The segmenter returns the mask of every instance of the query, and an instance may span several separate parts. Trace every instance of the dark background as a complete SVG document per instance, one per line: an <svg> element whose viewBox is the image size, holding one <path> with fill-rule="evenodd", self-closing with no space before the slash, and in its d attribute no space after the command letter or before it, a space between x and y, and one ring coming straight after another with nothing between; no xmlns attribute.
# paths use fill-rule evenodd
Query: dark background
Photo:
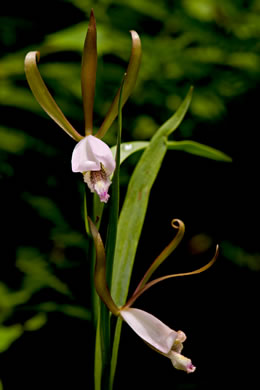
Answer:
<svg viewBox="0 0 260 390"><path fill-rule="evenodd" d="M142 66L136 88L123 113L123 141L149 139L160 125L172 115L187 92L190 85L195 87L192 104L184 121L173 135L174 140L192 139L220 149L232 157L233 163L221 163L174 151L168 152L152 191L147 215L137 254L131 287L132 291L150 264L172 238L171 219L177 217L185 222L186 234L182 244L158 271L156 275L193 270L207 263L213 255L216 243L220 244L220 255L216 264L208 271L200 275L166 281L149 290L135 305L152 313L173 328L183 330L188 336L183 353L192 360L198 371L190 375L174 370L168 360L150 350L126 325L123 329L115 389L130 388L216 389L227 387L257 388L258 290L257 280L260 268L258 187L259 155L258 151L260 58L260 1L203 0L163 1L65 1L49 1L42 2L9 2L0 8L0 169L1 191L0 336L0 376L4 390L25 389L92 389L94 333L89 320L89 264L87 256L88 242L85 236L82 207L83 187L80 176L71 173L70 160L74 142L51 121L34 100L26 82L23 70L24 57L29 50L41 50L40 71L57 102L79 132L84 128L80 91L80 70L81 52L91 7L94 7L97 22L99 58L95 107L95 127L99 126L118 87L129 56L131 42L128 30L133 29L139 33L143 46ZM139 157L135 155L121 167L122 196L125 191L131 172ZM112 126L105 140L112 146L115 142L116 126Z"/></svg>

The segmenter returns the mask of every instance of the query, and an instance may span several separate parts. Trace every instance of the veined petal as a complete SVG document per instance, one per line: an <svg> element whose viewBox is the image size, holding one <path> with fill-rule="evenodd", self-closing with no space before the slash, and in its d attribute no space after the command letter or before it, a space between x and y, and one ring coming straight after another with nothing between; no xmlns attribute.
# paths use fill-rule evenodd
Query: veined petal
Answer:
<svg viewBox="0 0 260 390"><path fill-rule="evenodd" d="M98 171L89 171L84 174L84 181L88 186L91 191L92 192L96 192L99 197L101 202L107 203L108 200L110 196L108 193L108 190L110 186L111 182L109 178L106 174L104 170L105 169L102 169Z"/></svg>
<svg viewBox="0 0 260 390"><path fill-rule="evenodd" d="M97 138L91 135L89 135L77 143L73 151L72 158L72 171L77 172L98 171L102 168L100 164L102 164L108 176L112 174L115 168L115 161L113 157L112 153L110 149L104 142Z"/></svg>
<svg viewBox="0 0 260 390"><path fill-rule="evenodd" d="M121 316L135 332L140 337L151 346L160 352L167 355L170 351L178 335L178 333L173 330L166 325L158 319L152 315L142 310L133 308L128 308L124 309L121 309L120 314Z"/></svg>

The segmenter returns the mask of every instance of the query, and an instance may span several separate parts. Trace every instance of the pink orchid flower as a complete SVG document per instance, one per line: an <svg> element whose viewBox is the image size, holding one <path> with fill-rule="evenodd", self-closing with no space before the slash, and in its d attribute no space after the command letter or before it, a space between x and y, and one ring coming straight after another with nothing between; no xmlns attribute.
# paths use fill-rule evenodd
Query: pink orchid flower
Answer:
<svg viewBox="0 0 260 390"><path fill-rule="evenodd" d="M123 319L134 331L141 338L153 349L170 359L174 367L179 370L182 370L188 373L194 372L196 368L189 359L180 354L183 347L183 343L186 339L186 335L181 331L174 331L154 316L142 310L134 308L124 308L120 310L120 315Z"/></svg>
<svg viewBox="0 0 260 390"><path fill-rule="evenodd" d="M36 63L40 60L40 53L36 51L29 52L26 56L25 61L25 73L30 87L36 99L48 115L69 135L78 143L74 149L72 157L72 168L73 172L82 172L84 175L84 180L92 192L96 192L99 195L101 202L107 202L109 198L108 189L111 183L110 177L115 168L115 162L108 146L101 140L109 129L114 121L118 114L119 101L121 90L120 86L103 121L94 137L93 134L93 112L96 80L97 60L97 42L96 23L93 10L91 10L88 29L85 40L83 51L81 71L81 83L85 129L85 138L75 129L62 112L51 95L41 76ZM132 42L132 48L130 57L124 80L124 89L122 92L122 108L132 92L135 85L140 66L141 56L141 43L138 33L130 30Z"/></svg>
<svg viewBox="0 0 260 390"><path fill-rule="evenodd" d="M183 273L163 276L148 282L151 276L159 266L172 252L177 246L183 237L184 231L184 225L182 221L176 219L172 221L172 226L178 230L176 236L154 261L148 269L132 296L123 307L118 307L114 301L107 286L106 277L106 255L102 239L95 225L89 217L89 224L91 233L94 241L96 252L96 264L94 277L94 281L97 293L101 299L107 306L111 313L122 318L143 341L151 348L157 352L169 358L176 369L191 373L196 369L189 358L187 358L181 354L183 347L183 343L186 339L186 335L181 331L175 331L151 314L142 310L130 307L140 295L152 286L166 279L188 275L198 274L205 271L213 265L218 255L218 245L214 256L208 264L194 271Z"/></svg>
<svg viewBox="0 0 260 390"><path fill-rule="evenodd" d="M72 156L72 172L81 172L84 176L84 180L87 184L90 190L97 193L101 202L107 203L109 198L108 189L111 183L110 178L111 174L114 172L116 164L110 149L105 143L96 137L91 135L88 135L76 144Z"/></svg>

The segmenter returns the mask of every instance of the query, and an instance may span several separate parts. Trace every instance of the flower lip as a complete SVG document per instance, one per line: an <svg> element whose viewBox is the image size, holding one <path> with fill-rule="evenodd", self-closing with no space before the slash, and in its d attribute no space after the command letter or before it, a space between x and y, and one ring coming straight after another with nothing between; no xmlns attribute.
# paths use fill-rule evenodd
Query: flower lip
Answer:
<svg viewBox="0 0 260 390"><path fill-rule="evenodd" d="M121 308L119 315L123 318L139 337L140 337L153 349L170 359L173 365L177 369L190 373L194 372L196 368L193 365L190 359L180 354L182 350L186 335L181 331L176 332L152 315L140 309L130 308Z"/></svg>
<svg viewBox="0 0 260 390"><path fill-rule="evenodd" d="M131 308L124 308L126 309L121 309L120 314L121 316L135 332L140 337L148 344L159 352L166 354L170 352L173 345L175 341L179 334L173 330L166 325L161 321L149 313L139 309Z"/></svg>
<svg viewBox="0 0 260 390"><path fill-rule="evenodd" d="M180 354L172 350L166 356L170 358L173 365L176 369L184 371L188 373L191 373L195 371L196 369L196 367L192 364L191 360Z"/></svg>
<svg viewBox="0 0 260 390"><path fill-rule="evenodd" d="M84 182L86 182L91 192L95 192L97 193L99 197L101 202L107 203L107 202L109 198L108 190L111 183L110 179L107 177L106 173L101 164L101 169L98 171L89 171L84 174Z"/></svg>
<svg viewBox="0 0 260 390"><path fill-rule="evenodd" d="M83 173L89 171L100 171L101 163L108 177L112 174L115 169L115 161L113 157L112 153L109 147L104 142L92 135L88 135L78 142L73 151L72 158L72 172L81 172Z"/></svg>

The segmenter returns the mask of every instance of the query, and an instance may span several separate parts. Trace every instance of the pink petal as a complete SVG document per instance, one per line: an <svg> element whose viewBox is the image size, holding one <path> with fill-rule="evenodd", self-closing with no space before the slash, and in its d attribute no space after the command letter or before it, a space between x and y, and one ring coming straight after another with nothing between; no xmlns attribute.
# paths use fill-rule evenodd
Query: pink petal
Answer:
<svg viewBox="0 0 260 390"><path fill-rule="evenodd" d="M138 309L132 308L128 308L120 311L121 316L128 324L142 339L153 347L157 350L165 354L169 353L176 339L178 334L158 319L152 315L144 311Z"/></svg>
<svg viewBox="0 0 260 390"><path fill-rule="evenodd" d="M75 172L97 171L101 169L100 163L102 164L108 176L112 174L115 168L115 161L113 157L112 153L109 147L104 142L97 138L91 135L89 135L78 142L73 151L72 156L72 171Z"/></svg>
<svg viewBox="0 0 260 390"><path fill-rule="evenodd" d="M93 136L88 136L88 149L89 153L93 153L93 156L95 156L95 159L101 163L105 169L108 176L109 176L114 172L115 168L115 161L110 148L104 142L97 138Z"/></svg>
<svg viewBox="0 0 260 390"><path fill-rule="evenodd" d="M88 171L99 170L100 168L100 163L95 157L88 149L88 139L90 136L84 138L76 144L72 154L72 171L75 172L83 172L81 173Z"/></svg>

